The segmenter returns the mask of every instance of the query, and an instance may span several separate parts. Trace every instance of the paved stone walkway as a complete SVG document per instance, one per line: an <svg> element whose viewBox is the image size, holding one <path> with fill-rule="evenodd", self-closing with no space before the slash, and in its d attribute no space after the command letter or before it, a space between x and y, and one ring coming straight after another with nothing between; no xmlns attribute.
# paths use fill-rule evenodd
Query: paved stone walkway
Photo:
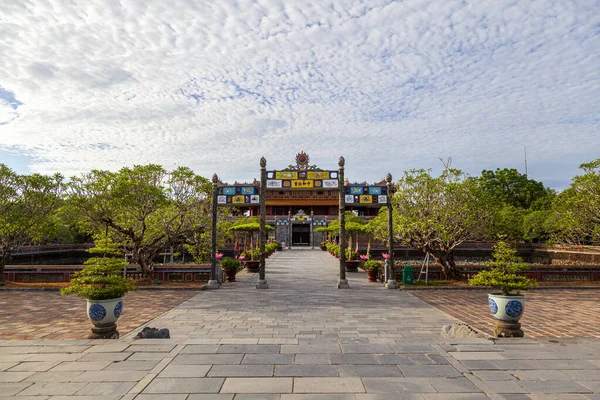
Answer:
<svg viewBox="0 0 600 400"><path fill-rule="evenodd" d="M444 399L600 399L600 341L591 339L556 341L521 339L491 341L483 339L441 339L438 334L442 325L452 322L453 318L407 293L383 289L382 284L368 284L364 273L349 274L351 290L336 290L337 261L325 252L305 250L287 250L269 259L267 276L270 290L254 290L256 275L241 274L240 282L224 285L220 290L200 293L148 324L171 329L172 340L132 340L133 332L122 340L108 342L76 341L0 341L0 398L35 399L134 399L138 400L269 399L292 400L320 399L349 400Z"/></svg>

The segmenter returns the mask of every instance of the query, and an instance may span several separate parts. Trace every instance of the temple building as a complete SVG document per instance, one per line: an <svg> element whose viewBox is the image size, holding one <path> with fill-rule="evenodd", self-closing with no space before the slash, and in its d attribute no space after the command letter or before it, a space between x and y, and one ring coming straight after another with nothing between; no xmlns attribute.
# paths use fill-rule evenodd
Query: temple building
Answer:
<svg viewBox="0 0 600 400"><path fill-rule="evenodd" d="M275 239L286 244L309 246L324 240L323 233L313 233L313 229L320 226L325 226L330 222L338 218L339 208L339 183L338 170L322 169L310 164L310 158L304 151L296 155L295 162L284 169L267 171L266 190L266 222L275 228L274 233ZM387 189L385 180L375 184L359 183L350 183L347 178L344 183L345 202L346 210L369 219L377 215L380 208L387 205ZM260 181L255 181L251 183L237 183L233 184L219 183L218 204L222 206L232 206L245 215L256 216L260 215Z"/></svg>

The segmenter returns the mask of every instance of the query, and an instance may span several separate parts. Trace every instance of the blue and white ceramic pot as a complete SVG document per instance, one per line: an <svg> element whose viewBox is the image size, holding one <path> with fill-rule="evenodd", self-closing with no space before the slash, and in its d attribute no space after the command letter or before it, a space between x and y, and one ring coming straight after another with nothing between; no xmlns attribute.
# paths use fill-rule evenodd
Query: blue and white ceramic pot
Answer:
<svg viewBox="0 0 600 400"><path fill-rule="evenodd" d="M120 316L123 308L123 297L103 300L87 300L87 316L95 327L106 327L114 325Z"/></svg>
<svg viewBox="0 0 600 400"><path fill-rule="evenodd" d="M501 294L488 294L488 301L489 307L495 319L505 322L518 322L523 314L524 310L524 302L525 300L523 295L511 295L509 296Z"/></svg>

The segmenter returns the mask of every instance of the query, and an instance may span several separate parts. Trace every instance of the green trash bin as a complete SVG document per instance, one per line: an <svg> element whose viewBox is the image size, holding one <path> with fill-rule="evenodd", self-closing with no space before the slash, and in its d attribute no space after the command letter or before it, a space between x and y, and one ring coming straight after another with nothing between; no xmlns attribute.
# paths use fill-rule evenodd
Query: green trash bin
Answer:
<svg viewBox="0 0 600 400"><path fill-rule="evenodd" d="M402 275L402 280L404 284L413 284L414 276L414 269L412 265L405 265L403 266Z"/></svg>

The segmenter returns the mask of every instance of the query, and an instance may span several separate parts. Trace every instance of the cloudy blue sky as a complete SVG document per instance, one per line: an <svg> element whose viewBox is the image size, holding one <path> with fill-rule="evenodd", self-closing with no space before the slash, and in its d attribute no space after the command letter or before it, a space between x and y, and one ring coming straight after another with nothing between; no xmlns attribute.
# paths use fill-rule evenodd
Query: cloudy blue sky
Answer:
<svg viewBox="0 0 600 400"><path fill-rule="evenodd" d="M340 153L347 159L347 175L353 180L377 181L388 171L397 176L410 167L440 168L439 158L453 157L453 166L477 175L482 169L513 167L523 171L523 146L527 147L530 176L558 189L566 186L580 163L600 157L600 2L596 0L483 1L425 0L316 1L292 0L235 1L231 0L109 0L105 1L13 0L0 2L0 161L22 172L78 174L94 168L114 170L124 165L159 162L168 168L185 164L207 177L216 171L224 180L242 180L256 177L259 157L266 156L269 168L285 168L301 149L309 153L311 161L324 168L335 168Z"/></svg>

